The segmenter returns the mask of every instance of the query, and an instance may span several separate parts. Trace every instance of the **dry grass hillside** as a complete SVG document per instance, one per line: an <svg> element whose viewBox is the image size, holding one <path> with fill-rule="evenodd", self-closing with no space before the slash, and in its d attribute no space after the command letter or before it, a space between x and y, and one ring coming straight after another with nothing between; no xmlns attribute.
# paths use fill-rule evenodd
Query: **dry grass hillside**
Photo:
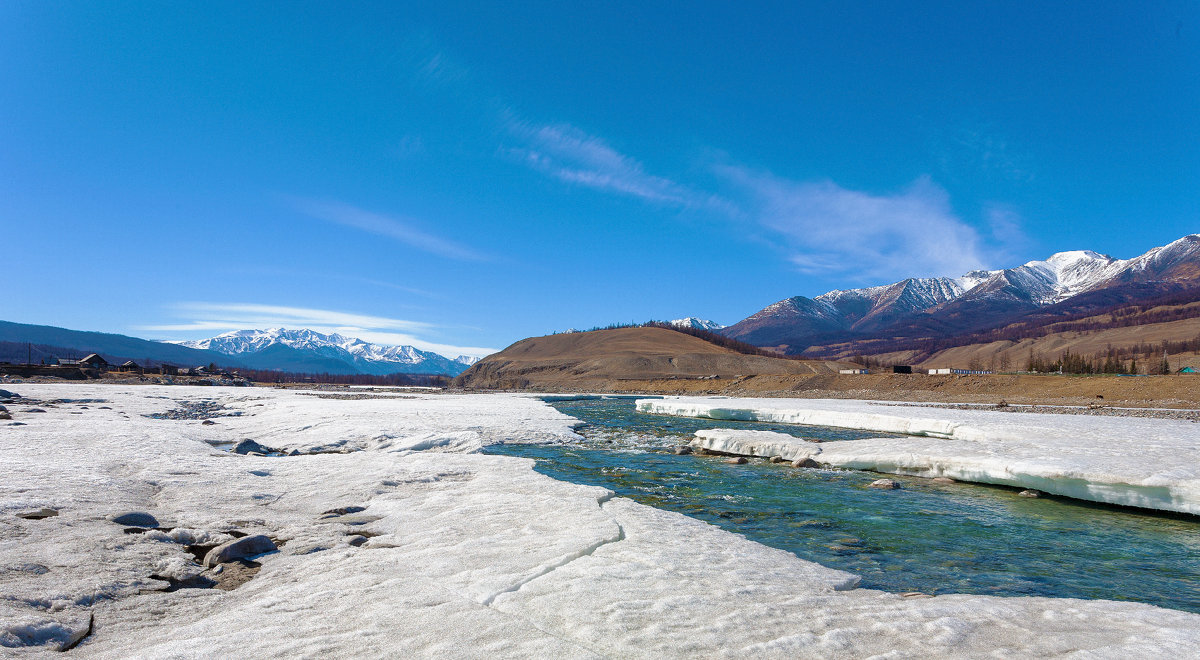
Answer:
<svg viewBox="0 0 1200 660"><path fill-rule="evenodd" d="M676 380L699 382L751 375L803 375L836 374L838 368L850 366L835 362L784 359L743 354L676 331L650 327L635 327L562 334L525 339L479 362L454 381L459 386L476 389L535 389L543 391L590 390L611 391L617 383L625 381Z"/></svg>
<svg viewBox="0 0 1200 660"><path fill-rule="evenodd" d="M928 338L911 340L873 339L849 341L810 348L806 353L834 359L846 359L856 355L863 355L887 364L910 364L926 367L978 367L1004 371L1024 369L1031 355L1054 361L1067 350L1073 354L1100 359L1112 348L1123 359L1135 358L1143 364L1161 359L1163 342L1177 344L1168 351L1169 362L1173 370L1188 366L1200 369L1200 356L1195 349L1200 346L1200 301L1178 304L1121 306L1104 313L1057 322L1021 322L976 335L961 337L962 341Z"/></svg>
<svg viewBox="0 0 1200 660"><path fill-rule="evenodd" d="M1130 349L1143 344L1157 346L1164 341L1175 342L1194 339L1200 335L1200 317L1169 322L1089 331L1052 332L1044 336L1016 341L1005 340L954 347L940 351L923 360L915 351L898 351L871 356L885 363L916 364L924 368L945 367L966 368L971 365L1003 371L1024 369L1031 354L1054 359L1066 351L1081 355L1099 355L1110 349ZM1169 353L1168 361L1173 371L1188 366L1200 369L1200 356L1192 351Z"/></svg>

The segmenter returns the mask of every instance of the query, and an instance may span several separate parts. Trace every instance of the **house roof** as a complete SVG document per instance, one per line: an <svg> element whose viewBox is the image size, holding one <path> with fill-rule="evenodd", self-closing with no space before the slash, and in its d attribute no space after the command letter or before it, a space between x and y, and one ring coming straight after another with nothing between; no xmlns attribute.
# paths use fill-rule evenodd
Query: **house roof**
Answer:
<svg viewBox="0 0 1200 660"><path fill-rule="evenodd" d="M86 363L107 364L107 360L95 353L91 353L79 361L82 363Z"/></svg>

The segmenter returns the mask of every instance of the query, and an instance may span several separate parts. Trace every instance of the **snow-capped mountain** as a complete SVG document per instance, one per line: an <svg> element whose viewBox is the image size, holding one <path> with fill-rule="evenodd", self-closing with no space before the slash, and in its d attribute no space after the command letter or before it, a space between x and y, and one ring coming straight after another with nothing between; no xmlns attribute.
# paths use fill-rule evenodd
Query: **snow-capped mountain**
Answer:
<svg viewBox="0 0 1200 660"><path fill-rule="evenodd" d="M480 358L469 356L452 358L406 345L400 346L379 345L337 334L324 334L306 329L273 328L265 330L240 330L225 333L209 339L171 342L180 345L239 357L240 362L252 367L312 372L384 374L399 373L416 373L457 375Z"/></svg>
<svg viewBox="0 0 1200 660"><path fill-rule="evenodd" d="M911 278L892 284L856 289L831 291L811 299L801 296L782 300L723 330L721 334L762 346L787 346L792 350L806 343L837 340L839 336L895 336L898 331L911 336L933 337L991 327L1045 307L1062 305L1090 294L1136 283L1177 283L1200 279L1200 235L1190 235L1137 257L1123 260L1086 250L1065 251L1009 269L972 271L957 278Z"/></svg>
<svg viewBox="0 0 1200 660"><path fill-rule="evenodd" d="M687 318L673 320L669 322L672 325L678 327L692 328L710 331L715 331L726 327L714 321L692 317L685 317Z"/></svg>

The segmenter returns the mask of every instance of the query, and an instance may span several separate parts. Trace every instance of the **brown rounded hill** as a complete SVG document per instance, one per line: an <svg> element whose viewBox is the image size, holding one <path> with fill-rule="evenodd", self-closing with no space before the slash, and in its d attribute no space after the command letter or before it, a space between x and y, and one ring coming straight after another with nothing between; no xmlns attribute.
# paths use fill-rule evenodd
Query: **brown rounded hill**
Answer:
<svg viewBox="0 0 1200 660"><path fill-rule="evenodd" d="M840 363L808 360L796 360L743 354L683 333L656 327L633 327L561 334L524 339L482 360L454 380L456 386L477 389L532 389L551 391L591 389L608 390L618 381L721 378L768 374L796 374L807 375L836 373Z"/></svg>

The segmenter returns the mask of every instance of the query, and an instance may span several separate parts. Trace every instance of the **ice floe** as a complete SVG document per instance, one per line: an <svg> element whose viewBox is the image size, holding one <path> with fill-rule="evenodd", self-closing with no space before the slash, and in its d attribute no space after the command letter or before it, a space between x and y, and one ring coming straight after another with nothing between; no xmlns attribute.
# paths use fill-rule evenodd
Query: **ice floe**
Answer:
<svg viewBox="0 0 1200 660"><path fill-rule="evenodd" d="M779 455L791 460L808 457L831 466L1014 486L1085 500L1200 515L1200 426L1190 421L1102 416L1033 414L888 405L874 402L833 400L730 399L679 399L638 400L637 409L645 413L818 425L911 435L901 437L809 443L783 433L731 430L706 430L696 433L695 446L726 453L759 456Z"/></svg>
<svg viewBox="0 0 1200 660"><path fill-rule="evenodd" d="M466 451L488 442L570 440L575 422L532 398L508 395L419 395L409 398L325 399L288 390L79 385L13 385L48 413L18 416L27 425L0 429L0 654L18 657L48 655L78 642L75 653L88 658L334 657L696 657L923 657L1084 655L1090 657L1183 657L1200 645L1200 616L1135 603L948 595L919 599L855 588L858 578L758 544L688 517L645 507L598 488L558 482L533 471L531 461ZM257 554L207 568L202 560L217 547L259 534L271 540L246 550ZM190 401L215 401L214 421L151 418ZM247 438L294 456L240 455L222 449ZM128 527L109 519L130 513L146 527ZM84 397L104 400L105 409L63 401ZM18 513L49 509L59 515L23 519Z"/></svg>

